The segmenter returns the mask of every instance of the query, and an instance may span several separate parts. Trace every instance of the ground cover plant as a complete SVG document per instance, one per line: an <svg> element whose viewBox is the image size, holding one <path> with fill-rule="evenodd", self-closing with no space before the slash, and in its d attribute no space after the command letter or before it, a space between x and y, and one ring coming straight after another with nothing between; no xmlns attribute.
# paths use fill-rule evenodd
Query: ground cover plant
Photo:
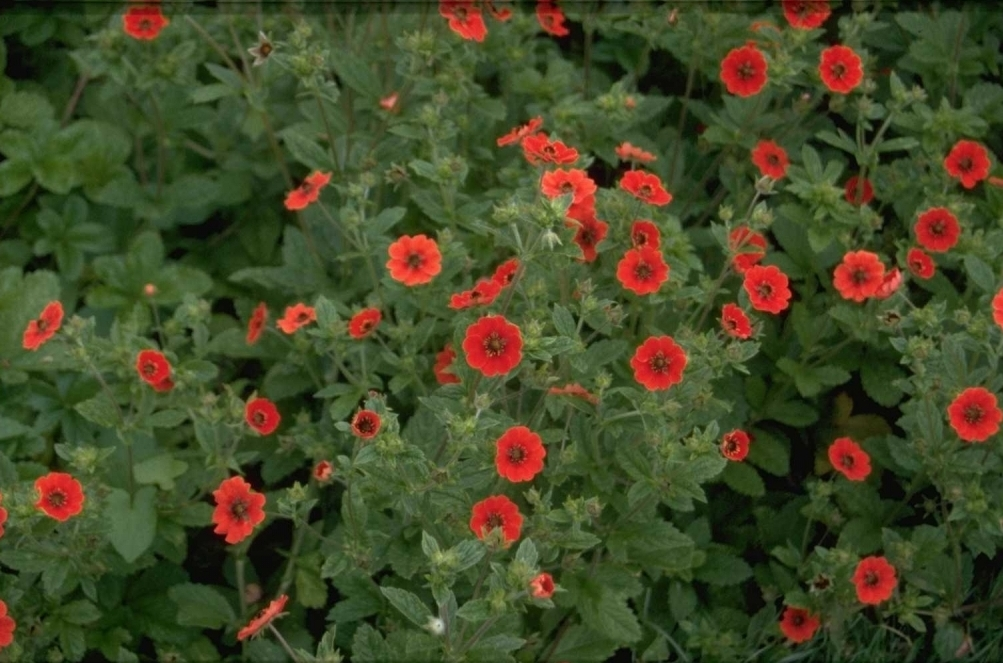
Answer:
<svg viewBox="0 0 1003 663"><path fill-rule="evenodd" d="M824 1L623 3L445 1L418 4L222 3L91 3L55 12L13 7L0 22L0 661L236 661L1001 661L1003 496L998 367L1003 351L1002 14L991 4L838 6Z"/></svg>

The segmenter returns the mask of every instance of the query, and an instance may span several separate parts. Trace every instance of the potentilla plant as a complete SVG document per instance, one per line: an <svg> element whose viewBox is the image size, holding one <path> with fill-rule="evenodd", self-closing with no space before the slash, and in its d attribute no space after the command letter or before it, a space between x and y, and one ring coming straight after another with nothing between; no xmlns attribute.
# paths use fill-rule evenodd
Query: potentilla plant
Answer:
<svg viewBox="0 0 1003 663"><path fill-rule="evenodd" d="M0 28L0 488L0 660L498 661L1000 660L998 549L1003 532L998 364L1003 356L1003 203L999 15L991 6L852 11L818 0L718 6L447 0L413 6L229 5L217 10L138 2L66 14L17 11Z"/></svg>

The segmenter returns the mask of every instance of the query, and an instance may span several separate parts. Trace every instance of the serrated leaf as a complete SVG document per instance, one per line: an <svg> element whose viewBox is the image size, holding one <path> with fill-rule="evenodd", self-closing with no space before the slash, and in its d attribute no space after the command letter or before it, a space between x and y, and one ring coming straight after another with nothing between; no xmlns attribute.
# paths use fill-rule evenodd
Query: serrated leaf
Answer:
<svg viewBox="0 0 1003 663"><path fill-rule="evenodd" d="M188 464L174 458L170 453L165 453L150 458L136 464L133 469L134 477L139 484L156 484L163 490L168 491L173 490L175 486L174 479L182 475L188 468Z"/></svg>
<svg viewBox="0 0 1003 663"><path fill-rule="evenodd" d="M749 450L748 460L765 471L776 476L788 476L790 469L790 460L789 445L786 440L761 430L755 430L753 434L753 440Z"/></svg>
<svg viewBox="0 0 1003 663"><path fill-rule="evenodd" d="M108 527L107 538L114 548L126 562L131 564L151 546L156 535L157 515L155 504L156 488L146 486L138 490L130 501L130 495L122 489L112 488L106 499L106 504L103 514Z"/></svg>
<svg viewBox="0 0 1003 663"><path fill-rule="evenodd" d="M968 254L964 256L964 260L965 268L971 281L980 289L984 292L991 293L996 293L996 287L997 279L991 267L975 255Z"/></svg>
<svg viewBox="0 0 1003 663"><path fill-rule="evenodd" d="M120 423L118 407L109 394L102 390L94 397L76 404L74 408L79 414L89 421L103 427L114 428Z"/></svg>
<svg viewBox="0 0 1003 663"><path fill-rule="evenodd" d="M380 591L391 603L396 608L415 625L421 627L425 627L432 616L432 613L422 600L414 594L406 590L394 587L381 587Z"/></svg>
<svg viewBox="0 0 1003 663"><path fill-rule="evenodd" d="M739 584L752 576L752 569L745 560L736 555L718 550L711 550L707 552L704 564L694 570L694 574L697 579L715 586L729 586Z"/></svg>
<svg viewBox="0 0 1003 663"><path fill-rule="evenodd" d="M765 486L757 471L752 467L742 462L729 462L722 475L723 480L728 486L737 492L752 497L759 497L765 494Z"/></svg>
<svg viewBox="0 0 1003 663"><path fill-rule="evenodd" d="M236 620L236 616L231 605L217 588L207 585L188 583L172 586L168 592L169 598L174 602L178 609L176 620L179 625L211 629L217 629Z"/></svg>
<svg viewBox="0 0 1003 663"><path fill-rule="evenodd" d="M866 394L877 403L885 407L893 407L901 401L903 394L902 390L893 384L897 380L901 379L906 376L904 371L896 365L888 362L872 359L861 364L860 371L861 383Z"/></svg>
<svg viewBox="0 0 1003 663"><path fill-rule="evenodd" d="M516 560L524 564L527 568L532 569L536 567L538 560L538 555L536 547L531 538L525 538L520 544L516 554Z"/></svg>
<svg viewBox="0 0 1003 663"><path fill-rule="evenodd" d="M577 337L576 329L576 325L573 317L569 310L559 304L555 304L553 310L553 320L556 330L560 335L568 337Z"/></svg>

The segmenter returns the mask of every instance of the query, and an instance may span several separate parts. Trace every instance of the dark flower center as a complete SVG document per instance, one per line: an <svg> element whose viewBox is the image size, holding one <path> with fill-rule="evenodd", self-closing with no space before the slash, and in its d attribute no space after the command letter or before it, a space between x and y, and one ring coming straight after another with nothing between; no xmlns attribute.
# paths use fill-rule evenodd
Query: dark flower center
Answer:
<svg viewBox="0 0 1003 663"><path fill-rule="evenodd" d="M966 423L972 425L979 423L982 419L984 414L982 408L977 405L968 405L964 410L963 416Z"/></svg>
<svg viewBox="0 0 1003 663"><path fill-rule="evenodd" d="M653 271L650 265L642 262L635 266L634 273L637 279L641 281L645 281L650 280L653 276Z"/></svg>
<svg viewBox="0 0 1003 663"><path fill-rule="evenodd" d="M518 464L522 462L526 458L526 454L525 449L520 446L514 446L509 449L508 454L508 458L510 462Z"/></svg>
<svg viewBox="0 0 1003 663"><path fill-rule="evenodd" d="M596 241L596 232L595 228L589 227L581 230L579 234L579 239L582 245L593 246Z"/></svg>
<svg viewBox="0 0 1003 663"><path fill-rule="evenodd" d="M248 505L244 500L238 499L231 504L230 511L231 515L236 519L240 521L244 521L248 519Z"/></svg>
<svg viewBox="0 0 1003 663"><path fill-rule="evenodd" d="M739 444L734 438L730 438L725 441L725 445L724 450L727 455L736 455L739 451Z"/></svg>
<svg viewBox="0 0 1003 663"><path fill-rule="evenodd" d="M260 44L258 50L260 57L265 58L269 56L273 49L272 44L265 42Z"/></svg>
<svg viewBox="0 0 1003 663"><path fill-rule="evenodd" d="M506 345L506 341L502 338L498 332L491 332L484 341L483 346L486 353L491 357L496 357L500 355L504 352Z"/></svg>
<svg viewBox="0 0 1003 663"><path fill-rule="evenodd" d="M143 364L142 371L144 375L148 377L152 377L157 371L156 365L152 362L147 362Z"/></svg>
<svg viewBox="0 0 1003 663"><path fill-rule="evenodd" d="M856 285L861 285L866 283L870 280L868 272L864 269L860 267L858 267L851 272L851 281Z"/></svg>
<svg viewBox="0 0 1003 663"><path fill-rule="evenodd" d="M799 627L803 625L805 621L803 615L799 614L795 614L791 620L792 626Z"/></svg>
<svg viewBox="0 0 1003 663"><path fill-rule="evenodd" d="M301 324L305 323L309 321L309 314L306 312L299 312L296 317L296 322Z"/></svg>
<svg viewBox="0 0 1003 663"><path fill-rule="evenodd" d="M489 529L494 529L503 526L504 520L500 514L496 513L490 513L487 518L486 523Z"/></svg>
<svg viewBox="0 0 1003 663"><path fill-rule="evenodd" d="M564 194L569 193L573 193L575 189L574 185L570 182L565 181L560 186L560 191Z"/></svg>
<svg viewBox="0 0 1003 663"><path fill-rule="evenodd" d="M260 411L256 411L252 414L252 418L256 426L263 426L266 422L266 417L264 413Z"/></svg>
<svg viewBox="0 0 1003 663"><path fill-rule="evenodd" d="M771 298L773 293L773 289L771 285L767 283L760 283L755 288L757 293L761 298L766 299Z"/></svg>
<svg viewBox="0 0 1003 663"><path fill-rule="evenodd" d="M773 166L778 166L780 162L779 161L779 157L775 154L770 154L765 158L769 164Z"/></svg>
<svg viewBox="0 0 1003 663"><path fill-rule="evenodd" d="M151 20L147 18L142 18L139 23L139 30L144 32L152 29L152 24Z"/></svg>
<svg viewBox="0 0 1003 663"><path fill-rule="evenodd" d="M969 157L964 157L958 160L958 167L961 171L966 172L972 170L973 166L973 160Z"/></svg>
<svg viewBox="0 0 1003 663"><path fill-rule="evenodd" d="M750 79L756 74L756 68L752 62L747 61L738 66L737 71L739 78L746 80Z"/></svg>
<svg viewBox="0 0 1003 663"><path fill-rule="evenodd" d="M46 499L51 506L57 508L63 507L67 503L67 498L64 492L60 490L54 490L49 493Z"/></svg>
<svg viewBox="0 0 1003 663"><path fill-rule="evenodd" d="M633 241L636 246L645 246L648 242L647 233L640 231L634 234Z"/></svg>
<svg viewBox="0 0 1003 663"><path fill-rule="evenodd" d="M855 466L855 461L853 456L849 454L845 454L841 457L840 462L843 467L847 469L851 469Z"/></svg>
<svg viewBox="0 0 1003 663"><path fill-rule="evenodd" d="M877 573L872 571L868 571L864 577L864 584L872 587L878 584L880 579Z"/></svg>
<svg viewBox="0 0 1003 663"><path fill-rule="evenodd" d="M413 269L417 269L421 267L424 261L422 256L418 253L411 253L407 258L406 262L408 266Z"/></svg>
<svg viewBox="0 0 1003 663"><path fill-rule="evenodd" d="M935 220L930 224L929 229L930 233L936 236L943 236L946 230L946 227L944 222L940 220Z"/></svg>
<svg viewBox="0 0 1003 663"><path fill-rule="evenodd" d="M656 373L666 373L669 367L669 362L662 352L659 352L649 360L649 368Z"/></svg>
<svg viewBox="0 0 1003 663"><path fill-rule="evenodd" d="M645 184L640 186L638 192L641 197L646 198L651 197L653 193L652 186Z"/></svg>
<svg viewBox="0 0 1003 663"><path fill-rule="evenodd" d="M842 79L846 72L846 68L844 64L840 62L831 65L830 72L833 77L837 79Z"/></svg>
<svg viewBox="0 0 1003 663"><path fill-rule="evenodd" d="M356 423L356 427L359 432L366 434L373 433L375 429L374 421L369 417L361 417Z"/></svg>

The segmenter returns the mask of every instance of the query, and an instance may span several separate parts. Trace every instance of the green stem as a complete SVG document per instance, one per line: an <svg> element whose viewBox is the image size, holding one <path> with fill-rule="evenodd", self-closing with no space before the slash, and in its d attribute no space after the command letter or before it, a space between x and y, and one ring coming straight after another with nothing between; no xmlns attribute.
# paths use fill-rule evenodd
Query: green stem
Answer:
<svg viewBox="0 0 1003 663"><path fill-rule="evenodd" d="M279 642L281 646L295 663L300 663L300 659L281 634L274 626L271 622L267 625L269 629Z"/></svg>

